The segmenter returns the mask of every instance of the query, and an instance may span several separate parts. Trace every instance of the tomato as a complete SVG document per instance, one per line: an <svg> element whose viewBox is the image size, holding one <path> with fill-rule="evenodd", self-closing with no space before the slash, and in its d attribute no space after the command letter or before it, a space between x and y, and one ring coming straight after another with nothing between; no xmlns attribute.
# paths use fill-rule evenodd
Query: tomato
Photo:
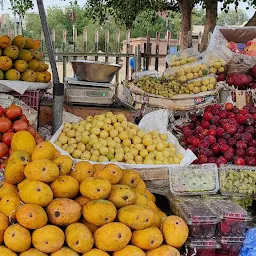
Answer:
<svg viewBox="0 0 256 256"><path fill-rule="evenodd" d="M0 143L0 158L2 158L8 154L9 150L6 144L1 142Z"/></svg>
<svg viewBox="0 0 256 256"><path fill-rule="evenodd" d="M10 131L9 131L5 133L4 133L2 137L2 142L5 143L9 148L11 146L11 142L13 135L14 137L14 132Z"/></svg>
<svg viewBox="0 0 256 256"><path fill-rule="evenodd" d="M5 111L3 107L1 105L0 108L0 117L2 117L4 115Z"/></svg>
<svg viewBox="0 0 256 256"><path fill-rule="evenodd" d="M20 120L15 121L13 124L12 128L14 132L23 131L27 130L28 126L28 125L25 121L20 119Z"/></svg>
<svg viewBox="0 0 256 256"><path fill-rule="evenodd" d="M7 132L11 127L12 125L12 123L8 118L4 117L0 117L0 132L3 133Z"/></svg>
<svg viewBox="0 0 256 256"><path fill-rule="evenodd" d="M23 113L20 118L20 120L22 120L26 122L28 125L29 123L29 122L27 118Z"/></svg>
<svg viewBox="0 0 256 256"><path fill-rule="evenodd" d="M5 109L5 116L11 120L15 120L21 117L22 115L22 110L19 106L12 104L12 105Z"/></svg>
<svg viewBox="0 0 256 256"><path fill-rule="evenodd" d="M33 137L37 136L36 135L36 131L37 133L36 129L31 126L28 126L27 131L30 132Z"/></svg>

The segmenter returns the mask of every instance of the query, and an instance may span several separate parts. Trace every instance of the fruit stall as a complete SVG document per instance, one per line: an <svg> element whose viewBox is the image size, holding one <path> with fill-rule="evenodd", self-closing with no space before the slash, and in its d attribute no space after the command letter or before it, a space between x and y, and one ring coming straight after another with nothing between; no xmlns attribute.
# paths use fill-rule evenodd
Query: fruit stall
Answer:
<svg viewBox="0 0 256 256"><path fill-rule="evenodd" d="M84 113L81 106L79 115L72 111L72 104L63 113L63 123L55 133L48 138L36 125L43 108L37 108L16 95L4 94L0 97L0 157L1 161L0 190L0 255L27 256L41 255L62 256L144 256L238 256L255 255L255 240L256 148L256 115L255 94L256 64L253 57L256 40L250 36L233 43L225 29L217 27L213 35L215 45L211 41L206 52L200 53L192 49L187 49L166 57L168 68L161 74L149 71L134 74L133 80L124 82L123 87L126 101L118 101L127 111L112 111L116 99L110 76L105 88L101 75L93 82L75 72L76 78L67 78L65 82L66 89L65 96L67 103L88 103L93 100L89 97L82 100L77 92L82 91L87 95L95 95L99 98L104 94L108 95L100 109L94 106ZM48 89L50 78L47 65L43 63L37 40L20 36L12 40L6 36L0 36L0 45L2 52L0 59L0 69L3 73L1 84L12 91L20 85L25 93L34 84L43 83ZM151 109L136 125L132 114L135 108L139 110L146 106ZM234 69L244 57L248 60L238 74ZM74 65L98 66L98 62L77 61ZM119 67L109 65L113 78ZM94 90L95 86L100 86L99 92ZM51 115L44 109L44 115Z"/></svg>

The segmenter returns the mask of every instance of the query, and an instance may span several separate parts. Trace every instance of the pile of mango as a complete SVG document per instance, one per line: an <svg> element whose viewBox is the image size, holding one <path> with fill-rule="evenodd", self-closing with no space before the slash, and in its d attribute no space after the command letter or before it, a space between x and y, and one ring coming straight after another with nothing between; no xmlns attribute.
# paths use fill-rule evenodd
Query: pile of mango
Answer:
<svg viewBox="0 0 256 256"><path fill-rule="evenodd" d="M30 38L26 38L21 35L16 36L12 39L6 35L0 35L0 80L20 80L30 82L35 82L48 83L51 79L51 73L47 71L49 67L47 64L42 61L43 53L39 51L41 44L40 40Z"/></svg>
<svg viewBox="0 0 256 256"><path fill-rule="evenodd" d="M12 143L13 152L8 161L5 171L5 182L0 183L0 255L41 256L62 256L66 255L75 256L124 256L128 255L145 256L163 256L167 255L180 256L179 249L185 242L188 236L188 227L182 218L175 216L168 216L156 206L156 198L146 187L145 183L140 177L138 172L134 170L121 170L118 166L111 163L106 165L99 164L93 165L85 161L73 163L71 158L60 154L50 142L43 142L36 145L33 136L26 131L15 133Z"/></svg>

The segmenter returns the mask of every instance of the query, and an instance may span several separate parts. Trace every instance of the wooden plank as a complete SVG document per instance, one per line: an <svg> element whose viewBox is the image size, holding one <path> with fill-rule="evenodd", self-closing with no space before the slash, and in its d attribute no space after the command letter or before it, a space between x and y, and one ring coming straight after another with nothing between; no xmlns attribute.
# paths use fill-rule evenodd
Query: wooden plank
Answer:
<svg viewBox="0 0 256 256"><path fill-rule="evenodd" d="M159 52L160 38L160 32L156 32L156 50L155 52L157 56L155 59L155 70L159 71L158 70L159 66L159 56L158 58Z"/></svg>
<svg viewBox="0 0 256 256"><path fill-rule="evenodd" d="M166 55L168 55L170 51L170 46L171 36L171 32L169 31L167 31L167 36L166 34L167 42L167 48ZM168 68L168 64L166 61L166 68Z"/></svg>
<svg viewBox="0 0 256 256"><path fill-rule="evenodd" d="M149 70L150 59L149 54L151 53L150 40L150 36L149 32L147 32L147 36L146 47L146 55L147 53L146 58L146 70Z"/></svg>
<svg viewBox="0 0 256 256"><path fill-rule="evenodd" d="M97 29L95 32L95 53L96 53L95 57L95 61L98 61L98 55L99 41L99 32Z"/></svg>
<svg viewBox="0 0 256 256"><path fill-rule="evenodd" d="M73 48L74 52L76 52L77 44L77 30L73 24ZM74 56L74 60L78 59L77 58L77 56Z"/></svg>
<svg viewBox="0 0 256 256"><path fill-rule="evenodd" d="M63 42L62 49L64 53L66 51L67 35L67 31L65 28L63 31ZM66 75L66 67L67 57L65 56L63 56L63 82L64 82Z"/></svg>
<svg viewBox="0 0 256 256"><path fill-rule="evenodd" d="M140 175L143 180L164 180L169 179L169 172L168 168L147 168L143 169L137 169Z"/></svg>
<svg viewBox="0 0 256 256"><path fill-rule="evenodd" d="M130 52L130 30L127 30L126 35L126 53L129 54ZM126 60L126 72L125 76L126 80L129 80L129 58L127 55Z"/></svg>
<svg viewBox="0 0 256 256"><path fill-rule="evenodd" d="M52 43L53 51L55 51L55 47L56 45L55 46L56 39L56 35L54 27L52 30Z"/></svg>
<svg viewBox="0 0 256 256"><path fill-rule="evenodd" d="M88 30L86 29L83 30L83 34L84 48L84 53L87 54L88 50ZM87 59L87 55L85 55L84 57L85 61Z"/></svg>
<svg viewBox="0 0 256 256"><path fill-rule="evenodd" d="M120 56L119 58L120 50L120 41L121 33L119 28L116 33L116 54L117 52L116 60L116 64L119 64ZM115 81L118 83L119 81L119 71L116 75Z"/></svg>
<svg viewBox="0 0 256 256"><path fill-rule="evenodd" d="M105 33L105 54L106 52L105 58L105 62L108 62L108 58L109 44L109 31L108 29Z"/></svg>

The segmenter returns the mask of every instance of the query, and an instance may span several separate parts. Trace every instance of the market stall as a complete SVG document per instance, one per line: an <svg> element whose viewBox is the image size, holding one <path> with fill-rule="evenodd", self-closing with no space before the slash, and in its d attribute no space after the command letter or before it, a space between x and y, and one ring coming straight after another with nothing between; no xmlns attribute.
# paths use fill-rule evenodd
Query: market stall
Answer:
<svg viewBox="0 0 256 256"><path fill-rule="evenodd" d="M84 67L98 65L109 66L97 62L79 61L80 73L73 67L77 78L66 78L66 104L100 102L100 111L88 109L86 113L63 113L63 124L46 142L32 126L33 121L29 112L25 112L26 107L17 107L19 100L15 100L16 105L3 105L2 118L5 122L0 133L4 133L1 144L6 150L3 156L7 159L2 167L3 173L0 185L0 255L84 255L111 255L115 256L134 255L163 256L167 255L198 256L238 256L250 251L256 231L252 228L255 221L254 202L256 191L255 161L256 157L256 109L254 103L255 62L252 56L254 41L250 36L250 42L240 41L235 43L246 43L241 51L241 45L224 41L220 33L226 37L225 31L218 28L213 37L215 45L209 44L208 50L202 54L190 49L166 57L169 67L163 74L151 72L136 73L132 81L123 83L127 101L122 103L140 109L144 104L154 110L143 116L137 125L131 115L112 111L110 106L115 102L111 80L101 82L102 76L92 77L90 72L86 75ZM160 207L159 194L168 199L170 212L166 213ZM245 68L239 74L233 70L240 60ZM4 139L6 133L12 133L8 140ZM246 55L247 62L239 55ZM65 109L72 112L72 105ZM91 95L88 99L79 95ZM8 85L8 81L3 79L3 84ZM27 115L28 122L23 114Z"/></svg>

